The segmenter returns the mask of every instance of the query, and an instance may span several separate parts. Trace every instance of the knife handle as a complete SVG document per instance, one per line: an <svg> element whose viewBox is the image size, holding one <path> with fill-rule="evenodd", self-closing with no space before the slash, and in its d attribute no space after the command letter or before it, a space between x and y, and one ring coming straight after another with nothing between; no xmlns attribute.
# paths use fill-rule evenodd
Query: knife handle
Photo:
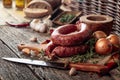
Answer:
<svg viewBox="0 0 120 80"><path fill-rule="evenodd" d="M104 73L108 72L108 67L103 65L94 64L86 63L81 63L73 64L75 63L70 63L69 66L71 69L73 67L77 69L75 70L87 71L100 73Z"/></svg>

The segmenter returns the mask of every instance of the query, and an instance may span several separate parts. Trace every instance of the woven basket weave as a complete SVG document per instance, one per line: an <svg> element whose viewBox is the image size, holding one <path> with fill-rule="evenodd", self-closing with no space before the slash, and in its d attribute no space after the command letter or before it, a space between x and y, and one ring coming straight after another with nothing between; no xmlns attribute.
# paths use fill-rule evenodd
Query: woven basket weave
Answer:
<svg viewBox="0 0 120 80"><path fill-rule="evenodd" d="M80 4L80 7L83 12L83 15L90 14L101 14L108 15L112 17L113 17L114 20L113 25L112 32L116 33L116 34L120 35L120 0L78 0Z"/></svg>

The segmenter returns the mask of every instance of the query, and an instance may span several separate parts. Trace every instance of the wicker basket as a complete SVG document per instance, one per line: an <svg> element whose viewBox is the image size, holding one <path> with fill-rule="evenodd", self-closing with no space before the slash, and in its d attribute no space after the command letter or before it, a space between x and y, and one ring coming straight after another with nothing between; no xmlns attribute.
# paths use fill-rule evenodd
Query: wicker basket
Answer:
<svg viewBox="0 0 120 80"><path fill-rule="evenodd" d="M83 15L90 14L99 14L97 13L101 14L108 15L114 18L113 26L112 31L117 34L120 35L120 0L78 0L80 4L80 7L83 12Z"/></svg>

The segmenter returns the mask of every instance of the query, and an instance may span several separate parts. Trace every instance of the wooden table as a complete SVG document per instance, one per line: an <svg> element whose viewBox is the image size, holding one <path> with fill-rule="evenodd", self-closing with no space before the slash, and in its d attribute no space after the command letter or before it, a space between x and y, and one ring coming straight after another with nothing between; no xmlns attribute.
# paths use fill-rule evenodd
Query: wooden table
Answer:
<svg viewBox="0 0 120 80"><path fill-rule="evenodd" d="M19 28L11 27L5 24L6 19L7 20L20 21L30 21L30 19L25 18L25 16L23 12L21 11L17 11L14 7L10 9L3 8L1 4L0 5L0 80L115 80L110 75L106 75L101 77L97 74L96 73L86 72L79 71L78 74L79 75L73 76L68 75L69 70L62 70L50 68L43 67L39 67L35 66L22 64L9 62L1 59L1 57L17 57L21 58L26 56L20 54L20 51L18 51L17 46L19 44L22 42L27 43L32 43L29 39L34 36L36 36L37 37L39 42L40 42L48 38L49 36L48 34L44 33L39 33L34 31L28 27L29 28Z"/></svg>

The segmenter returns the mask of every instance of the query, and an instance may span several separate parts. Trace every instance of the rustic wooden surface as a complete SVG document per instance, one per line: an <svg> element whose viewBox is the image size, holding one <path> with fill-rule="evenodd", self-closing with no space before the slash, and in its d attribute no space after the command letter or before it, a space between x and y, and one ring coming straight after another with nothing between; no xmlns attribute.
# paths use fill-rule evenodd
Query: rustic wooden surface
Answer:
<svg viewBox="0 0 120 80"><path fill-rule="evenodd" d="M1 4L0 5L0 80L114 80L110 75L106 75L101 77L97 74L96 73L86 72L79 71L77 76L69 76L68 73L70 71L66 70L62 70L56 69L51 68L41 67L34 66L21 64L9 62L2 60L1 57L24 57L24 55L20 55L20 53L17 48L17 45L24 42L25 43L32 43L29 40L31 37L36 36L40 42L48 38L49 36L48 34L38 33L34 31L28 27L29 28L19 28L11 27L5 24L6 19L7 20L20 21L30 21L30 19L26 19L24 13L21 11L17 11L14 7L10 9L3 8Z"/></svg>

